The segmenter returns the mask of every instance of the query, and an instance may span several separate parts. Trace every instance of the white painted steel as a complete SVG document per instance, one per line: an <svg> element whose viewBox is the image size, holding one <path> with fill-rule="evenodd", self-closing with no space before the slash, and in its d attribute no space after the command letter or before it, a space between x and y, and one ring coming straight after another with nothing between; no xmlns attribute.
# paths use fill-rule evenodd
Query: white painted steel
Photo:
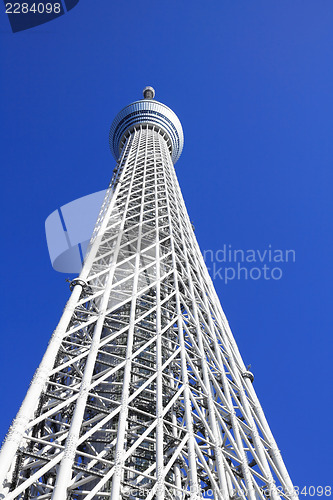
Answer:
<svg viewBox="0 0 333 500"><path fill-rule="evenodd" d="M40 366L0 453L1 499L32 498L59 500L143 498L147 500L176 500L213 498L217 500L297 498L284 464L250 380L242 375L246 370L200 253L175 174L173 162L180 154L182 143L176 144L176 134L172 140L170 130L176 130L180 138L181 127L171 111L163 119L171 120L169 132L162 123L146 122L147 110L160 111L165 106L151 100L135 102L120 113L114 123L111 144L121 150L121 156L98 218L84 266ZM121 128L134 108L135 124L130 116L129 131ZM140 108L145 112L140 120Z"/></svg>

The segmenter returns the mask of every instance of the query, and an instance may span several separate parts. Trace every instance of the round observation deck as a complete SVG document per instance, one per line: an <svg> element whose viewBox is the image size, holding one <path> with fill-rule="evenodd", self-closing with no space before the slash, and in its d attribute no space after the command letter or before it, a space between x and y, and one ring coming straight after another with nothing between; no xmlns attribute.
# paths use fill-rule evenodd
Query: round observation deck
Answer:
<svg viewBox="0 0 333 500"><path fill-rule="evenodd" d="M170 152L174 164L178 160L182 152L184 140L182 126L176 114L167 106L159 102L154 100L155 90L151 87L146 87L143 92L144 99L136 101L128 105L119 112L112 123L109 136L110 148L112 153L117 161L120 154L127 135L141 125L146 125L157 128L165 133Z"/></svg>

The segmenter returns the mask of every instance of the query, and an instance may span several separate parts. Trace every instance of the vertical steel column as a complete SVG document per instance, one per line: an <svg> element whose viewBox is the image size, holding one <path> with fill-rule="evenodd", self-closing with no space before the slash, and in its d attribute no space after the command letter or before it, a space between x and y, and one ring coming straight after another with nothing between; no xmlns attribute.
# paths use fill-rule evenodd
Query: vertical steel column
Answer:
<svg viewBox="0 0 333 500"><path fill-rule="evenodd" d="M157 335L156 344L156 369L157 373L156 388L156 416L157 420L156 433L156 471L157 483L156 500L164 500L164 448L163 441L164 437L163 426L163 394L162 371L163 360L162 359L162 345L161 322L161 296L160 281L161 277L160 262L160 252L159 219L158 186L155 143L156 139L154 132L152 132L154 165L155 193L155 209L156 231L156 244L155 249L156 271L156 331Z"/></svg>
<svg viewBox="0 0 333 500"><path fill-rule="evenodd" d="M140 252L142 225L140 224L136 245L135 269L134 274L129 327L127 343L126 360L124 371L123 389L122 394L121 410L119 415L117 439L115 466L115 471L112 478L111 500L117 500L122 498L121 491L121 479L123 472L125 444L126 429L127 425L128 406L128 402L130 386L132 361L132 353L134 333L134 327L136 306L138 279L138 272L140 261ZM136 155L133 167L133 171L131 183L126 205L126 211L130 200L130 195L136 172L139 153L143 137L141 126L139 131L134 132L139 135L139 144L136 151ZM143 205L140 212L140 220L142 223L143 210ZM145 174L143 177L143 190L144 188L144 182Z"/></svg>

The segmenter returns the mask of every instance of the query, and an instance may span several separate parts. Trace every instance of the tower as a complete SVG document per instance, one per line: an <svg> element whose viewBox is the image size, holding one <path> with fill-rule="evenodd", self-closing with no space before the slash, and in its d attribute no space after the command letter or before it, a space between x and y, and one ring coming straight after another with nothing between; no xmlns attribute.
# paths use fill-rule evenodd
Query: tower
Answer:
<svg viewBox="0 0 333 500"><path fill-rule="evenodd" d="M254 376L246 369L224 315L198 247L177 180L174 168L183 148L183 131L177 116L166 106L154 100L154 89L146 86L143 99L126 106L115 118L110 130L110 147L118 162L100 212L80 276L71 282L72 293L17 416L10 429L0 455L0 499L124 499L174 500L213 498L219 500L296 498L293 487L252 385Z"/></svg>

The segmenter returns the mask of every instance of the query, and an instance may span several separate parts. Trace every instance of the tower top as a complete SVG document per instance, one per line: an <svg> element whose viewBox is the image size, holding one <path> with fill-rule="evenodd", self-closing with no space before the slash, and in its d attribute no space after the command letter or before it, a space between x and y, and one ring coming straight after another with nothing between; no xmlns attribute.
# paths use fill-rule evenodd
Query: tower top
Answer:
<svg viewBox="0 0 333 500"><path fill-rule="evenodd" d="M176 163L180 156L183 148L184 138L181 124L177 116L170 108L154 99L155 91L152 87L148 86L143 89L143 99L134 102L128 105L119 112L115 118L111 126L109 137L110 149L117 161L128 136L134 130L141 127L142 125L146 125L150 128L160 131L165 136L171 155L173 163Z"/></svg>
<svg viewBox="0 0 333 500"><path fill-rule="evenodd" d="M144 99L154 99L155 95L155 91L153 87L149 86L147 86L143 89L143 93Z"/></svg>

